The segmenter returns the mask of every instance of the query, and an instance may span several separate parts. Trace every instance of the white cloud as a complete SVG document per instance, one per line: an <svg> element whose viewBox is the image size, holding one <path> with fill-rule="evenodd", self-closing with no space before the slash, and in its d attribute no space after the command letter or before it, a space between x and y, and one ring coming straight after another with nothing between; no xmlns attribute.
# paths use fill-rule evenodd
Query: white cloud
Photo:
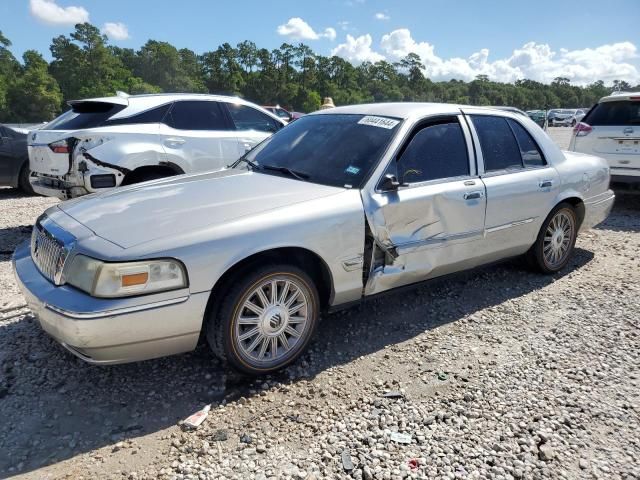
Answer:
<svg viewBox="0 0 640 480"><path fill-rule="evenodd" d="M326 38L333 41L336 37L336 29L329 27L322 32L317 32L305 21L299 17L292 17L284 24L277 27L277 33L295 40L317 40L321 38Z"/></svg>
<svg viewBox="0 0 640 480"><path fill-rule="evenodd" d="M358 64L366 61L375 62L380 60L384 60L384 56L376 52L371 49L372 41L372 37L368 34L355 38L347 33L346 42L339 45L331 51L331 56L340 56L351 62Z"/></svg>
<svg viewBox="0 0 640 480"><path fill-rule="evenodd" d="M52 25L74 25L78 23L89 22L89 13L85 8L77 6L72 6L62 7L56 4L55 0L30 0L30 11L33 17L44 23Z"/></svg>
<svg viewBox="0 0 640 480"><path fill-rule="evenodd" d="M124 23L118 22L106 22L103 26L101 32L105 35L111 40L125 40L130 37L129 32L127 27Z"/></svg>
<svg viewBox="0 0 640 480"><path fill-rule="evenodd" d="M389 20L390 18L390 16L382 12L379 12L374 15L375 19L380 20Z"/></svg>
<svg viewBox="0 0 640 480"><path fill-rule="evenodd" d="M408 29L399 29L381 37L379 53L372 48L371 35L364 35L355 39L348 35L346 43L341 44L332 51L332 55L338 55L355 63L385 59L392 62L399 61L410 53L416 53L421 59L425 75L434 80L448 80L453 78L467 81L472 80L478 75L487 75L490 79L503 82L512 82L519 79L530 79L550 84L556 76L569 78L573 84L584 85L600 79L609 84L616 79L624 80L632 84L640 83L640 70L637 65L638 48L632 42L623 42L576 50L561 49L555 52L548 44L541 44L530 42L514 50L509 57L490 61L490 50L483 48L466 58L443 58L437 55L434 45L427 42L420 42L415 40Z"/></svg>

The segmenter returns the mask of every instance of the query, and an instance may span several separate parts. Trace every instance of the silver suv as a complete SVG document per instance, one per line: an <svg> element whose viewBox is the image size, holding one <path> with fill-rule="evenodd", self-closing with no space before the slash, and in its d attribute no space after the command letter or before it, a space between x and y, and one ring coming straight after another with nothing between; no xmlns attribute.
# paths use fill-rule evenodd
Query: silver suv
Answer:
<svg viewBox="0 0 640 480"><path fill-rule="evenodd" d="M28 141L32 188L38 193L63 199L76 197L106 189L179 174L221 169L232 162L286 124L278 117L255 105L235 97L189 94L164 94L131 96L120 94L113 97L90 99L70 102L71 109L40 129L29 132Z"/></svg>
<svg viewBox="0 0 640 480"><path fill-rule="evenodd" d="M575 127L569 150L601 156L608 161L611 171L611 182L625 185L640 187L640 92L636 93L620 93L602 98Z"/></svg>

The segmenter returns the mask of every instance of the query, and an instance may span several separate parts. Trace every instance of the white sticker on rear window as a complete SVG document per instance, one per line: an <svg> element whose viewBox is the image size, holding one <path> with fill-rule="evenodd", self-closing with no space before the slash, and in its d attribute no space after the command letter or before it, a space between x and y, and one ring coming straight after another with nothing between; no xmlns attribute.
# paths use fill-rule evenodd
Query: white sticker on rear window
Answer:
<svg viewBox="0 0 640 480"><path fill-rule="evenodd" d="M393 129L400 121L384 117L372 116L365 116L357 123L363 125L374 126L387 129Z"/></svg>

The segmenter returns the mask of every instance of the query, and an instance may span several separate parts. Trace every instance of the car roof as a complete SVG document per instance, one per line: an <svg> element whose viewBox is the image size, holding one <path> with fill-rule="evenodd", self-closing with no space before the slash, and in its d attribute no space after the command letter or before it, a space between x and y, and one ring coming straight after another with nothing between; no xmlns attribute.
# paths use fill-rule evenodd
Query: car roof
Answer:
<svg viewBox="0 0 640 480"><path fill-rule="evenodd" d="M475 111L485 111L504 116L514 115L513 110L498 109L494 107L482 107L456 104L438 103L404 102L391 102L389 103L381 103L363 104L337 107L313 112L309 115L346 114L375 115L393 117L403 119L413 118L434 115L457 115L461 113L461 110L473 109Z"/></svg>
<svg viewBox="0 0 640 480"><path fill-rule="evenodd" d="M640 100L640 92L616 92L610 95L600 98L599 102L619 101L632 100Z"/></svg>
<svg viewBox="0 0 640 480"><path fill-rule="evenodd" d="M152 108L174 102L174 101L205 100L215 101L246 105L260 109L262 108L253 103L237 97L232 96L205 94L183 93L161 93L159 94L146 94L134 95L120 94L108 97L102 97L68 101L69 105L73 105L86 102L109 103L126 107L115 114L110 118L115 119L127 117L143 112ZM277 119L281 122L279 118L266 110L262 110L270 116Z"/></svg>

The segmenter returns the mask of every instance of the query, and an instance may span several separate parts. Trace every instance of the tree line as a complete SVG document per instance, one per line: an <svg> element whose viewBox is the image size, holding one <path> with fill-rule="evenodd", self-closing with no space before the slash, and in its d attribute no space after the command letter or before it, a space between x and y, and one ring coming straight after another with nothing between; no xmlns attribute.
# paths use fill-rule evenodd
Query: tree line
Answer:
<svg viewBox="0 0 640 480"><path fill-rule="evenodd" d="M366 62L356 66L340 57L319 55L306 45L285 43L273 50L258 47L252 41L243 41L234 47L227 43L200 55L186 48L178 49L169 43L149 39L139 50L109 45L107 37L90 23L75 25L75 31L68 36L61 35L53 39L50 48L52 61L48 62L35 50L26 50L20 63L10 51L11 41L0 32L0 122L38 122L50 120L65 109L68 100L112 95L119 90L130 94L172 92L187 92L237 95L260 104L278 104L292 110L308 112L319 109L321 97L330 96L337 105L372 102L403 101L444 102L477 105L504 105L527 109L588 107L615 89L640 89L618 79L609 86L598 80L587 86L575 86L566 78L558 77L550 85L526 79L510 83L494 82L482 74L470 82L455 80L435 82L424 76L419 55L411 54L395 64L386 61Z"/></svg>

